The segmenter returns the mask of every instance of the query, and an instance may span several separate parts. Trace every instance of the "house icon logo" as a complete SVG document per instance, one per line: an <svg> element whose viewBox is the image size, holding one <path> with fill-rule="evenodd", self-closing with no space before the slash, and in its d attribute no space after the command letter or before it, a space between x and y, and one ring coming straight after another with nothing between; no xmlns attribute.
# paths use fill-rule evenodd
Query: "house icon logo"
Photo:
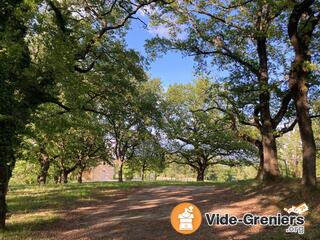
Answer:
<svg viewBox="0 0 320 240"><path fill-rule="evenodd" d="M175 230L179 233L184 234L190 234L195 232L200 227L202 219L201 213L199 209L193 204L191 203L185 202L179 204L172 210L171 215L171 224Z"/></svg>

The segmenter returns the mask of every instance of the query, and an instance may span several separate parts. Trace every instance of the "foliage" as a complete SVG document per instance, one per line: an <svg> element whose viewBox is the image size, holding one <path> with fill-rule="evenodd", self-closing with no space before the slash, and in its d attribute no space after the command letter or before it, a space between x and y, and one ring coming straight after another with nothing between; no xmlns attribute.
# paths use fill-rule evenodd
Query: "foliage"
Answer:
<svg viewBox="0 0 320 240"><path fill-rule="evenodd" d="M149 133L143 138L143 140L135 150L134 156L132 160L128 162L129 167L139 173L140 173L142 179L144 179L146 172L153 172L160 173L165 169L164 160L165 150L161 147L159 139L155 136Z"/></svg>
<svg viewBox="0 0 320 240"><path fill-rule="evenodd" d="M63 113L59 113L57 107L48 105L43 105L33 116L33 122L27 125L26 130L18 157L19 161L28 161L38 166L38 182L44 183L48 180L61 179L63 171L68 171L67 175L77 169L83 170L89 167L94 166L103 161L109 161L103 134L98 126L98 120L88 113L77 114ZM46 179L49 172L51 174L50 179ZM51 122L46 121L50 116Z"/></svg>
<svg viewBox="0 0 320 240"><path fill-rule="evenodd" d="M279 140L279 157L281 161L281 167L283 175L287 177L299 177L299 179L302 175L302 148L300 140L298 128L295 128L293 131L285 135L281 138Z"/></svg>
<svg viewBox="0 0 320 240"><path fill-rule="evenodd" d="M127 90L123 92L115 92L112 97L112 101L109 99L96 99L94 107L96 108L93 112L97 114L100 122L100 127L104 130L105 139L109 153L113 160L118 163L119 171L119 181L121 181L122 175L122 167L125 162L130 161L135 157L136 151L137 148L152 131L153 126L156 126L157 120L161 114L159 110L157 94L160 92L159 87L159 81L150 81L143 83L137 84L135 88Z"/></svg>
<svg viewBox="0 0 320 240"><path fill-rule="evenodd" d="M254 151L251 146L238 138L233 132L231 126L224 121L224 116L218 111L214 109L210 109L210 104L208 107L208 101L209 95L212 88L210 81L205 79L199 79L193 84L171 86L166 93L166 102L164 130L168 141L165 145L170 154L174 154L179 156L174 156L168 161L189 165L198 171L198 176L200 173L203 180L204 172L208 166L219 163L233 166L243 164L248 164L254 160Z"/></svg>

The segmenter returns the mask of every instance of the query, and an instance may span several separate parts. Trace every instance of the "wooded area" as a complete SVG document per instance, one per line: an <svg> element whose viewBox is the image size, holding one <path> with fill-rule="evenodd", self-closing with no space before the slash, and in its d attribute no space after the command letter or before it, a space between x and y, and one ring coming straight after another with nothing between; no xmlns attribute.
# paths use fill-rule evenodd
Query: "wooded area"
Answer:
<svg viewBox="0 0 320 240"><path fill-rule="evenodd" d="M20 175L20 183L30 182L39 184L54 183L67 183L70 179L81 183L83 173L102 163L114 166L117 171L115 175L119 182L138 176L144 181L147 173L153 173L155 179L170 170L177 175L181 165L187 178L192 173L197 181L204 181L227 167L247 169L259 180L265 183L275 182L284 177L301 178L301 188L315 188L319 174L319 152L317 147L320 139L319 65L320 59L320 2L313 0L229 0L225 1L213 0L47 0L5 0L0 3L0 229L5 229L7 210L6 197L10 180ZM160 79L151 79L147 73L148 63L172 51L194 57L196 77L193 83L163 86ZM169 37L156 36L145 43L146 57L126 45L125 37L133 21L142 22L141 13L147 16L149 22L145 24L168 29Z"/></svg>

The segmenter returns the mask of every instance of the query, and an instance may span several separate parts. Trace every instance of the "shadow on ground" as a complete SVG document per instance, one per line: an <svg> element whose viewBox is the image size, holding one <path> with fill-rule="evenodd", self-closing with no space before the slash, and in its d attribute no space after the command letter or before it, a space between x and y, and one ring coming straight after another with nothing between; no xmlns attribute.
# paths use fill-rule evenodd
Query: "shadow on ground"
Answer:
<svg viewBox="0 0 320 240"><path fill-rule="evenodd" d="M69 240L74 239L128 239L132 240L151 239L269 239L312 239L307 237L302 238L296 234L287 234L284 227L270 227L264 228L260 225L249 227L242 225L232 226L215 226L211 227L206 224L205 219L197 232L188 236L181 235L175 232L170 224L170 213L174 206L182 202L191 202L199 207L202 212L228 213L240 217L247 212L262 215L275 215L291 201L295 204L302 199L290 199L291 191L286 188L274 185L241 192L222 186L169 186L145 188L141 187L120 190L111 197L102 197L94 203L82 204L64 212L63 220L46 226L36 233L37 237ZM319 204L311 207L319 210ZM313 220L309 217L310 222L318 219Z"/></svg>

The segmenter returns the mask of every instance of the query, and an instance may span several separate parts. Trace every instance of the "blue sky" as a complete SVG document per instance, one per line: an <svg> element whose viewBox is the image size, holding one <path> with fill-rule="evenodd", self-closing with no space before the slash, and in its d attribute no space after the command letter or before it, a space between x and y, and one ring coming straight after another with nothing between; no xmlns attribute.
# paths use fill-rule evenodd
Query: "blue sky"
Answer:
<svg viewBox="0 0 320 240"><path fill-rule="evenodd" d="M160 78L164 87L174 83L189 83L194 80L193 69L194 64L193 62L193 58L189 57L185 57L179 53L171 52L167 54L151 63L148 71L151 78ZM144 28L143 24L137 21L132 21L131 28L128 32L126 39L128 47L139 51L142 55L146 56L144 45L146 40L151 38L155 36L153 32ZM158 30L161 31L161 29Z"/></svg>

